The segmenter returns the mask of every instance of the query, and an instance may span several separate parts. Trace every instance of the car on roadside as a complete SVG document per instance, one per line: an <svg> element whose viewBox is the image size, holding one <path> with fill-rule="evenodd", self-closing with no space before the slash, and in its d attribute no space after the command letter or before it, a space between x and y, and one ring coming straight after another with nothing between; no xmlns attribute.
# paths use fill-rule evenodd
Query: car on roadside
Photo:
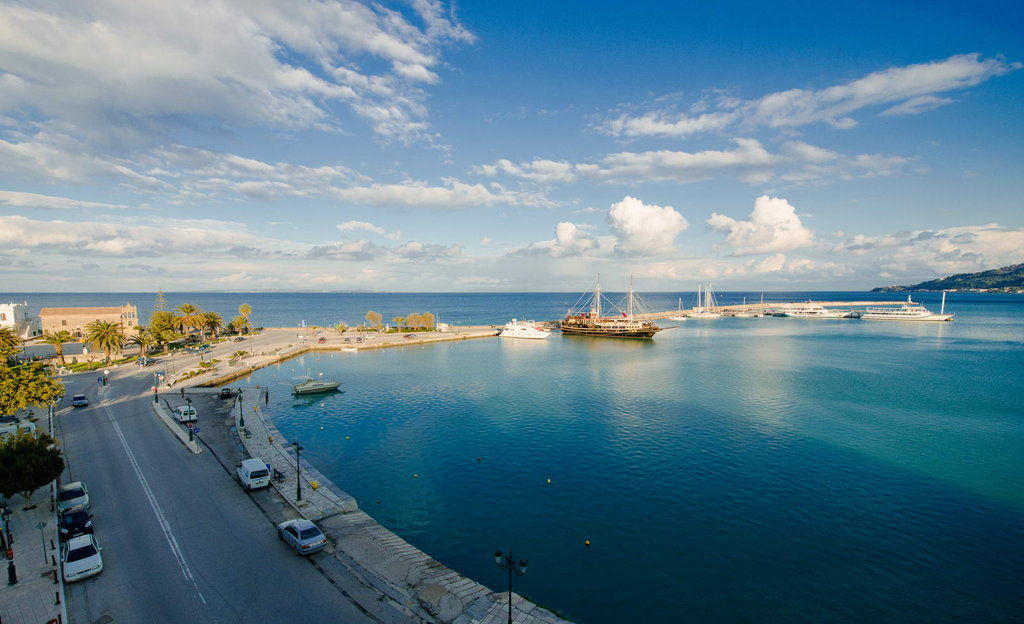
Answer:
<svg viewBox="0 0 1024 624"><path fill-rule="evenodd" d="M90 508L90 499L88 490L84 482L76 481L61 486L58 493L57 508L58 513L62 513L72 507L81 506L85 508Z"/></svg>
<svg viewBox="0 0 1024 624"><path fill-rule="evenodd" d="M80 535L93 533L93 526L92 515L88 512L84 506L79 505L68 509L62 513L58 522L58 533L60 541L66 541Z"/></svg>
<svg viewBox="0 0 1024 624"><path fill-rule="evenodd" d="M223 399L233 398L235 396L235 392L229 388L225 387L220 390L219 397Z"/></svg>
<svg viewBox="0 0 1024 624"><path fill-rule="evenodd" d="M85 394L77 394L72 397L71 405L74 407L85 407L89 405L89 402Z"/></svg>
<svg viewBox="0 0 1024 624"><path fill-rule="evenodd" d="M277 525L278 537L289 545L297 555L310 555L323 549L327 542L326 537L314 523L305 519L295 519L286 521Z"/></svg>
<svg viewBox="0 0 1024 624"><path fill-rule="evenodd" d="M320 337L317 341L318 344L325 344L327 341L328 340L324 337Z"/></svg>
<svg viewBox="0 0 1024 624"><path fill-rule="evenodd" d="M244 489L249 491L270 486L270 472L267 464L258 458L251 458L242 461L236 465L235 476Z"/></svg>
<svg viewBox="0 0 1024 624"><path fill-rule="evenodd" d="M246 337L242 336L238 336L232 339L235 342L244 342L246 339Z"/></svg>
<svg viewBox="0 0 1024 624"><path fill-rule="evenodd" d="M104 567L99 545L92 534L85 534L69 539L63 546L61 557L64 582L73 582L82 580L100 573Z"/></svg>
<svg viewBox="0 0 1024 624"><path fill-rule="evenodd" d="M177 406L174 413L176 420L180 423L187 423L196 422L198 419L197 413L194 407L187 405Z"/></svg>

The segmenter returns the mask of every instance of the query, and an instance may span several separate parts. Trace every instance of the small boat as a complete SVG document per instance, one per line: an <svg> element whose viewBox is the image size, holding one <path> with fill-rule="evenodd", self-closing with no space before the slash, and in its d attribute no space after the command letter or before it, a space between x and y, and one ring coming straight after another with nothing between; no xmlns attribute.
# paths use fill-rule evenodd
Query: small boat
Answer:
<svg viewBox="0 0 1024 624"><path fill-rule="evenodd" d="M698 285L697 296L697 305L692 312L686 313L689 318L708 319L720 318L722 315L719 310L709 283L703 293L703 303L702 301L700 284Z"/></svg>
<svg viewBox="0 0 1024 624"><path fill-rule="evenodd" d="M677 304L678 314L670 317L669 316L667 320L679 322L683 322L687 320L687 318L682 308L681 297L678 300L678 306Z"/></svg>
<svg viewBox="0 0 1024 624"><path fill-rule="evenodd" d="M505 325L499 336L506 338L537 339L543 340L549 338L551 334L550 330L546 329L534 321L521 321L513 319Z"/></svg>
<svg viewBox="0 0 1024 624"><path fill-rule="evenodd" d="M757 318L763 316L762 312L759 310L751 310L746 308L746 296L743 299L743 308L733 313L732 316L735 318Z"/></svg>
<svg viewBox="0 0 1024 624"><path fill-rule="evenodd" d="M340 385L340 381L334 381L316 380L311 377L300 377L301 381L293 386L293 392L297 395L304 395L329 392L337 390Z"/></svg>
<svg viewBox="0 0 1024 624"><path fill-rule="evenodd" d="M912 301L910 295L900 307L869 307L861 314L860 318L866 320L916 321L935 322L952 321L954 315L944 313L945 306L946 292L943 291L941 310L937 315L921 305Z"/></svg>

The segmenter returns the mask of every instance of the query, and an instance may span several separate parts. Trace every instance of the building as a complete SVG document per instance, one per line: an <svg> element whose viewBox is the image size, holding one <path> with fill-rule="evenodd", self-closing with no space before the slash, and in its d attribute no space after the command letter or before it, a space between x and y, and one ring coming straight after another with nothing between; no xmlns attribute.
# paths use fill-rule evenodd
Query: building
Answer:
<svg viewBox="0 0 1024 624"><path fill-rule="evenodd" d="M24 339L33 337L40 333L40 326L39 319L31 314L28 309L28 305L26 301L25 303L12 303L0 304L0 327L9 327L15 334Z"/></svg>
<svg viewBox="0 0 1024 624"><path fill-rule="evenodd" d="M128 303L119 307L88 307L66 308L42 308L40 314L42 332L57 332L63 330L67 331L77 338L83 337L86 332L86 326L96 320L111 322L120 324L124 334L129 337L137 334L139 322L136 306Z"/></svg>

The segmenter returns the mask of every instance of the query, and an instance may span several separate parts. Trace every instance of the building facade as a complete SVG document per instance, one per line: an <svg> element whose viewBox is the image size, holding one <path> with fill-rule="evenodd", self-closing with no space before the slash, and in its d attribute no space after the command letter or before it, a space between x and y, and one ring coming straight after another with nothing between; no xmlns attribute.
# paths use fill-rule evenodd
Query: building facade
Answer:
<svg viewBox="0 0 1024 624"><path fill-rule="evenodd" d="M57 332L62 330L70 332L75 338L82 338L85 334L87 325L95 321L105 321L120 324L123 333L128 337L136 335L139 322L136 306L128 304L116 307L43 308L40 312L42 332Z"/></svg>
<svg viewBox="0 0 1024 624"><path fill-rule="evenodd" d="M30 313L27 302L23 303L12 303L0 304L0 327L8 327L17 335L21 338L26 339L40 334L41 332L39 319Z"/></svg>

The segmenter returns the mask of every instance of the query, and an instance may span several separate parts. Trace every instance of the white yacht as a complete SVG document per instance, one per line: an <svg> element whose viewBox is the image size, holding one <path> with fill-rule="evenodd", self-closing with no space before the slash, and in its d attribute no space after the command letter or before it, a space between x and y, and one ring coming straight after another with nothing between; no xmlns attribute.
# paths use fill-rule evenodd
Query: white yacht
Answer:
<svg viewBox="0 0 1024 624"><path fill-rule="evenodd" d="M536 339L548 339L552 333L534 321L521 321L514 319L505 325L499 336L509 338Z"/></svg>
<svg viewBox="0 0 1024 624"><path fill-rule="evenodd" d="M689 318L707 319L720 318L722 315L717 305L709 283L704 290L702 299L701 287L698 284L697 299L697 305L692 312L686 313Z"/></svg>
<svg viewBox="0 0 1024 624"><path fill-rule="evenodd" d="M917 321L953 321L953 313L948 314L944 312L946 293L943 292L941 309L939 313L933 313L921 305L912 301L910 296L898 307L868 307L860 317L865 320Z"/></svg>
<svg viewBox="0 0 1024 624"><path fill-rule="evenodd" d="M309 376L305 377L297 377L292 380L298 382L293 385L293 393L297 395L303 395L330 392L337 390L340 385L340 381L334 381L316 380Z"/></svg>
<svg viewBox="0 0 1024 624"><path fill-rule="evenodd" d="M684 322L687 318L684 314L682 307L681 298L679 298L678 303L678 314L674 316L668 317L667 320L679 322Z"/></svg>
<svg viewBox="0 0 1024 624"><path fill-rule="evenodd" d="M828 309L818 304L807 302L807 304L802 304L794 305L784 308L781 315L789 317L808 318L833 319L844 318L847 313Z"/></svg>

